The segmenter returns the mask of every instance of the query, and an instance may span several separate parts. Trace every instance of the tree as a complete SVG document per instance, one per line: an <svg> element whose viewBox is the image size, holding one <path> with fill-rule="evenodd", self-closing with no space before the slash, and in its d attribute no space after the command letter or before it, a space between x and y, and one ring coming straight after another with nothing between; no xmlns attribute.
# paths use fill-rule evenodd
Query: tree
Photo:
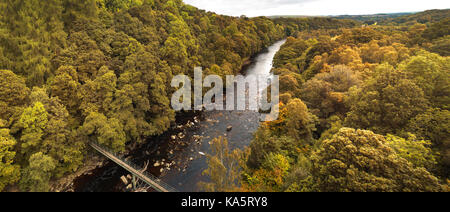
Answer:
<svg viewBox="0 0 450 212"><path fill-rule="evenodd" d="M278 154L270 153L266 158L261 168L255 171L250 174L244 174L244 187L248 190L254 192L268 192L281 191L283 184L284 186L285 179L289 172L290 167L291 167L287 157L283 156L282 154Z"/></svg>
<svg viewBox="0 0 450 212"><path fill-rule="evenodd" d="M170 65L174 65L176 64L181 66L184 67L187 65L187 59L188 55L187 52L187 48L185 45L179 38L170 37L165 41L164 48L162 51L163 53L163 57Z"/></svg>
<svg viewBox="0 0 450 212"><path fill-rule="evenodd" d="M441 56L424 51L422 51L416 56L414 56L403 62L399 66L399 70L405 72L411 80L423 90L426 97L433 105L433 106L445 109L449 109L450 101L450 82L446 79L450 79L450 59L445 57L441 57Z"/></svg>
<svg viewBox="0 0 450 212"><path fill-rule="evenodd" d="M80 108L85 116L87 116L93 112L107 113L111 111L111 105L114 98L114 94L116 90L117 82L117 78L114 72L110 70L104 65L99 71L99 75L92 81L89 80L87 83L82 86L79 95L79 97L81 100Z"/></svg>
<svg viewBox="0 0 450 212"><path fill-rule="evenodd" d="M68 172L72 172L78 169L78 167L82 165L83 157L82 151L84 147L83 143L76 139L75 131L71 127L71 118L65 106L60 102L58 98L50 98L47 93L46 89L34 87L29 99L34 103L41 102L44 106L45 110L47 113L47 121L43 130L42 142L36 150L45 154L56 160L56 168L54 173L57 178Z"/></svg>
<svg viewBox="0 0 450 212"><path fill-rule="evenodd" d="M169 94L170 90L167 86L172 75L171 69L165 62L161 61L154 55L149 52L143 51L140 51L128 57L124 66L126 71L120 75L118 89L115 95L115 101L111 104L114 113L109 116L119 119L127 133L127 140L132 140L138 142L143 142L143 137L148 136L157 135L162 133L169 128L171 121L174 120L174 112L170 107Z"/></svg>
<svg viewBox="0 0 450 212"><path fill-rule="evenodd" d="M331 139L334 135L338 133L340 129L344 127L343 124L343 122L341 118L337 116L332 116L326 120L326 124L327 123L325 128L326 130L321 133L321 137L319 139L317 143L319 144L325 140L327 139Z"/></svg>
<svg viewBox="0 0 450 212"><path fill-rule="evenodd" d="M267 156L271 154L281 154L291 159L294 163L299 156L298 154L301 148L306 148L306 144L293 138L286 136L279 136L273 135L273 132L266 126L261 126L255 134L255 138L251 141L249 155L247 159L246 164L250 169L256 170L261 169L265 161Z"/></svg>
<svg viewBox="0 0 450 212"><path fill-rule="evenodd" d="M203 171L202 175L210 176L208 177L213 181L209 183L205 182L201 182L197 185L204 191L209 192L226 192L237 191L239 184L239 178L240 170L239 163L241 158L241 154L240 150L236 149L232 151L229 148L227 139L222 137L212 139L211 143L212 155L208 155L207 158L208 168Z"/></svg>
<svg viewBox="0 0 450 212"><path fill-rule="evenodd" d="M423 32L422 36L427 39L430 40L434 40L434 39L448 35L450 35L450 29L449 31L450 23L450 18L446 18L441 21L433 24Z"/></svg>
<svg viewBox="0 0 450 212"><path fill-rule="evenodd" d="M282 105L280 107L280 112L278 120L263 123L255 134L255 138L250 145L251 150L247 162L247 166L252 169L259 169L263 164L267 156L272 153L275 154L281 154L292 159L295 163L298 157L298 154L302 148L309 148L309 146L313 145L313 133L316 129L315 126L317 119L314 115L310 114L305 104L298 99L292 99L286 106Z"/></svg>
<svg viewBox="0 0 450 212"><path fill-rule="evenodd" d="M66 9L63 14L64 20L64 22L66 26L70 26L77 20L81 18L94 18L97 16L98 10L96 3L97 4L98 0L87 0L83 1L73 0L63 0L63 4L65 9Z"/></svg>
<svg viewBox="0 0 450 212"><path fill-rule="evenodd" d="M28 98L30 90L26 86L24 79L16 75L12 71L6 70L0 70L0 119L6 120L9 126L13 121L17 120L26 104L28 103Z"/></svg>
<svg viewBox="0 0 450 212"><path fill-rule="evenodd" d="M304 53L308 48L309 47L307 42L301 39L296 39L292 37L288 37L286 42L282 47L276 54L274 61L274 67L280 67L285 64L290 63L291 63L295 64L294 60L298 58L304 54Z"/></svg>
<svg viewBox="0 0 450 212"><path fill-rule="evenodd" d="M406 59L410 56L410 49L399 43L394 43L388 46L380 46L381 41L374 40L369 43L363 45L360 49L361 53L360 54L363 62L374 63L378 63L380 64L386 62L392 65L395 65L400 62Z"/></svg>
<svg viewBox="0 0 450 212"><path fill-rule="evenodd" d="M316 117L309 113L307 106L299 99L293 99L286 105L287 113L286 117L285 128L287 135L297 140L302 140L307 142L311 142L313 135L313 131L315 131L315 125Z"/></svg>
<svg viewBox="0 0 450 212"><path fill-rule="evenodd" d="M314 165L311 171L313 185L311 190L326 192L413 192L442 191L442 187L439 183L437 178L432 175L424 168L415 168L414 165L397 155L394 150L387 145L385 138L370 131L358 130L347 128L343 128L332 139L324 141L321 149L314 154L312 161Z"/></svg>
<svg viewBox="0 0 450 212"><path fill-rule="evenodd" d="M347 126L362 129L369 129L379 133L394 133L403 129L408 124L409 120L413 118L417 115L425 111L428 105L428 101L425 98L423 91L413 82L407 78L405 73L394 69L391 65L383 64L377 67L374 73L374 77L366 81L364 85L360 88L352 88L347 103L350 107L350 110L345 121Z"/></svg>
<svg viewBox="0 0 450 212"><path fill-rule="evenodd" d="M65 46L67 34L64 31L64 26L61 18L63 9L61 0L50 0L45 2L36 0L26 0L12 1L8 0L7 7L5 13L5 23L10 35L7 42L9 43L8 54L13 63L13 67L7 67L27 77L27 85L36 86L43 85L52 73L52 67L51 58Z"/></svg>
<svg viewBox="0 0 450 212"><path fill-rule="evenodd" d="M83 84L90 80L94 80L98 75L101 68L107 65L107 60L106 53L111 54L111 46L114 47L114 43L111 43L110 38L104 38L107 36L118 36L109 34L110 32L105 29L100 28L99 31L105 31L105 37L101 37L96 39L105 39L105 41L99 44L94 40L94 36L91 37L86 30L75 31L71 33L68 39L70 46L60 51L52 61L55 67L72 66L76 71L79 82ZM87 26L80 24L80 28L96 27L86 23ZM104 47L103 51L99 48ZM111 45L109 48L104 46L108 46Z"/></svg>
<svg viewBox="0 0 450 212"><path fill-rule="evenodd" d="M47 192L50 188L49 182L52 176L52 173L56 166L54 159L40 152L39 152L32 155L29 160L29 165L24 171L23 177L20 182L20 186L23 191L40 192Z"/></svg>
<svg viewBox="0 0 450 212"><path fill-rule="evenodd" d="M420 114L415 117L410 121L406 130L410 132L414 132L419 138L432 141L434 145L442 145L448 142L450 134L450 111L434 108L428 110L425 112Z"/></svg>
<svg viewBox="0 0 450 212"><path fill-rule="evenodd" d="M23 129L22 134L20 138L21 142L21 153L28 156L34 153L41 148L43 138L45 134L45 130L48 120L48 114L44 107L44 105L40 102L35 102L31 108L31 106L24 110L23 114L21 116L18 125Z"/></svg>
<svg viewBox="0 0 450 212"><path fill-rule="evenodd" d="M55 78L51 82L50 88L50 92L52 97L58 97L61 101L68 109L74 115L78 109L80 102L78 95L79 90L81 86L78 80L78 75L74 67L70 66L62 66L57 70Z"/></svg>
<svg viewBox="0 0 450 212"><path fill-rule="evenodd" d="M113 11L119 11L122 9L128 9L132 7L142 5L142 2L143 4L144 0L101 0L101 1L108 10Z"/></svg>
<svg viewBox="0 0 450 212"><path fill-rule="evenodd" d="M12 184L16 182L20 179L20 166L16 164L14 160L16 153L14 150L16 143L15 139L10 135L8 129L4 129L2 124L3 120L0 120L0 192L8 185Z"/></svg>
<svg viewBox="0 0 450 212"><path fill-rule="evenodd" d="M427 40L425 40L423 35L424 31L429 31L429 30L425 24L424 24L417 23L410 27L409 26L408 33L409 41L408 42L410 45L421 44L425 42Z"/></svg>
<svg viewBox="0 0 450 212"><path fill-rule="evenodd" d="M108 119L107 117L100 113L93 112L86 118L84 124L80 129L82 134L88 137L89 140L92 139L100 144L110 148L116 152L121 152L125 150L126 135L121 124L118 119L112 118Z"/></svg>
<svg viewBox="0 0 450 212"><path fill-rule="evenodd" d="M298 97L300 96L301 80L301 76L298 74L296 74L288 71L283 73L282 74L279 79L280 81L280 93L285 94L289 94L292 96Z"/></svg>
<svg viewBox="0 0 450 212"><path fill-rule="evenodd" d="M306 82L302 89L302 99L311 111L320 118L326 119L334 115L338 115L342 117L349 111L344 101L350 88L354 86L358 86L361 82L357 74L354 73L348 66L339 65L332 68L332 70L328 73L322 73L317 75L312 79Z"/></svg>
<svg viewBox="0 0 450 212"><path fill-rule="evenodd" d="M338 42L343 44L350 45L356 45L362 43L368 43L373 40L380 40L383 38L383 34L375 30L371 27L367 27L363 28L354 28L349 30L345 30L343 34L337 38Z"/></svg>
<svg viewBox="0 0 450 212"><path fill-rule="evenodd" d="M435 170L437 163L437 158L435 154L431 148L431 142L423 140L418 140L415 135L409 133L409 137L406 139L392 135L387 135L386 138L387 144L396 152L398 156L407 160L412 163L416 167L423 167L430 171L430 172Z"/></svg>
<svg viewBox="0 0 450 212"><path fill-rule="evenodd" d="M439 39L434 40L428 50L435 53L439 54L442 56L450 56L450 35L448 35Z"/></svg>
<svg viewBox="0 0 450 212"><path fill-rule="evenodd" d="M435 109L430 109L425 112L420 114L414 118L409 122L408 127L404 130L408 132L413 132L417 135L419 139L430 140L432 143L434 149L435 147L441 156L440 165L444 165L439 170L443 176L449 176L448 167L450 167L450 112L447 110L438 109L434 108Z"/></svg>

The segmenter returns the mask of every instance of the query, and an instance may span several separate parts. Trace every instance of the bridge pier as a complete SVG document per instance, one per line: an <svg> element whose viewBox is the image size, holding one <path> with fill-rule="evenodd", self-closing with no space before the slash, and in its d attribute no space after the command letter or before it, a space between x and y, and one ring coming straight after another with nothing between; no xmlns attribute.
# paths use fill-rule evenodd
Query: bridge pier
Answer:
<svg viewBox="0 0 450 212"><path fill-rule="evenodd" d="M132 181L133 189L136 190L137 188L137 183L136 185L137 179L136 181L136 177L133 173L132 177Z"/></svg>

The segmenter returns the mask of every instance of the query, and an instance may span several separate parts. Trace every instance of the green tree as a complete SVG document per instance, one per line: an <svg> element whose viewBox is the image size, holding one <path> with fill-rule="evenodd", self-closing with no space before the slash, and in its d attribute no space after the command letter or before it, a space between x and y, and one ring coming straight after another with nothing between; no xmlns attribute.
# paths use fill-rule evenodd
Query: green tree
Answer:
<svg viewBox="0 0 450 212"><path fill-rule="evenodd" d="M286 42L282 47L276 54L274 61L274 67L280 67L285 64L289 63L296 64L294 60L302 56L309 47L307 42L301 39L296 39L292 37L288 37Z"/></svg>
<svg viewBox="0 0 450 212"><path fill-rule="evenodd" d="M112 11L118 11L122 9L128 9L132 7L142 5L142 3L145 1L141 0L101 0L101 3L108 9Z"/></svg>
<svg viewBox="0 0 450 212"><path fill-rule="evenodd" d="M25 168L23 176L20 182L20 187L23 191L40 192L44 192L49 191L50 187L49 182L52 177L52 173L56 166L54 159L40 152L39 152L32 155L29 160L29 167Z"/></svg>
<svg viewBox="0 0 450 212"><path fill-rule="evenodd" d="M41 147L43 138L45 134L45 130L48 120L48 114L44 107L44 105L40 102L36 102L31 106L24 110L23 114L22 114L18 124L23 129L20 137L21 143L21 153L24 155L30 155L37 151Z"/></svg>
<svg viewBox="0 0 450 212"><path fill-rule="evenodd" d="M403 158L407 160L412 163L416 167L423 167L430 171L434 170L437 164L437 158L435 154L431 148L431 142L423 140L418 140L414 134L410 134L407 140L406 139L392 135L387 135L386 137L387 145L394 149L398 156Z"/></svg>
<svg viewBox="0 0 450 212"><path fill-rule="evenodd" d="M426 110L428 103L422 90L413 82L407 78L405 73L394 69L391 65L384 64L377 67L373 78L368 79L361 88L357 88L351 89L347 103L350 107L350 110L345 121L347 126L362 129L369 129L379 133L394 133L403 129L408 124L409 120Z"/></svg>
<svg viewBox="0 0 450 212"><path fill-rule="evenodd" d="M16 143L15 139L10 135L8 129L4 129L2 124L3 120L0 120L0 192L8 185L12 184L16 182L20 179L20 166L15 164L14 157L15 159L16 153L14 150Z"/></svg>
<svg viewBox="0 0 450 212"><path fill-rule="evenodd" d="M170 123L174 120L174 111L170 108L169 93L169 87L167 86L172 75L172 71L165 62L160 61L156 56L148 52L140 51L128 57L125 63L125 72L120 75L118 90L115 96L115 100L112 104L114 114L110 115L121 121L127 133L127 139L142 143L144 136L149 136L161 134L170 127Z"/></svg>
<svg viewBox="0 0 450 212"><path fill-rule="evenodd" d="M209 192L227 192L236 191L240 184L239 179L240 171L240 167L239 165L241 157L241 151L237 149L231 151L228 145L228 139L221 137L214 139L211 142L212 155L208 155L207 158L208 168L203 171L202 175L206 175L210 178L211 182L201 182L197 185L204 191Z"/></svg>
<svg viewBox="0 0 450 212"><path fill-rule="evenodd" d="M348 45L356 45L362 43L368 43L373 40L380 40L383 38L383 34L375 30L374 28L370 27L365 27L363 28L354 28L349 30L345 30L337 39L340 43Z"/></svg>
<svg viewBox="0 0 450 212"><path fill-rule="evenodd" d="M435 109L430 109L423 113L418 115L410 121L406 130L404 131L414 132L420 139L429 140L432 142L434 149L435 147L440 154L441 158L441 163L444 167L439 169L443 176L449 176L448 168L450 165L450 112L447 110L438 109L434 108Z"/></svg>
<svg viewBox="0 0 450 212"><path fill-rule="evenodd" d="M163 53L163 58L171 65L179 65L183 67L187 66L187 58L188 56L187 52L187 48L185 45L179 38L170 37L165 41L164 48L162 51Z"/></svg>
<svg viewBox="0 0 450 212"><path fill-rule="evenodd" d="M357 74L354 73L351 69L346 66L339 65L332 68L331 73L322 73L317 75L312 79L305 83L302 89L302 99L311 111L320 118L326 119L333 115L338 115L342 117L349 111L344 101L348 94L349 89L354 86L358 86L361 82Z"/></svg>
<svg viewBox="0 0 450 212"><path fill-rule="evenodd" d="M26 86L24 79L16 75L12 71L6 70L0 70L0 119L7 121L8 127L14 121L18 120L21 113L22 113L23 109L28 103L28 98L30 91Z"/></svg>
<svg viewBox="0 0 450 212"><path fill-rule="evenodd" d="M75 21L81 18L94 18L97 16L98 12L97 4L98 0L86 0L82 1L74 0L63 0L63 5L65 9L64 14L63 12L64 21L65 25L70 27Z"/></svg>
<svg viewBox="0 0 450 212"><path fill-rule="evenodd" d="M450 111L434 108L435 109L430 109L425 112L420 114L412 119L408 125L407 131L414 132L419 138L432 141L436 145L441 145L448 141L450 137Z"/></svg>
<svg viewBox="0 0 450 212"><path fill-rule="evenodd" d="M450 78L450 58L442 57L438 55L423 51L419 54L410 58L399 65L399 70L405 72L411 80L423 90L426 97L433 105L433 106L445 109L449 109L450 101L450 83L448 79Z"/></svg>
<svg viewBox="0 0 450 212"><path fill-rule="evenodd" d="M293 138L286 136L280 136L273 135L273 132L269 128L265 127L260 127L255 134L255 137L252 141L250 145L250 152L246 162L248 168L256 170L261 168L265 161L267 156L271 154L281 154L295 161L298 157L298 154L301 148L305 147L305 144Z"/></svg>
<svg viewBox="0 0 450 212"><path fill-rule="evenodd" d="M43 130L42 142L36 150L45 154L55 159L56 163L55 176L59 177L68 172L72 172L82 165L83 155L82 151L84 146L82 142L75 138L75 133L70 126L71 122L69 113L66 109L64 105L60 102L58 98L49 97L45 89L35 87L30 96L30 100L35 103L42 102L47 113L47 121Z"/></svg>
<svg viewBox="0 0 450 212"><path fill-rule="evenodd" d="M27 84L33 86L38 86L43 85L52 74L52 65L51 61L52 57L66 45L66 39L67 35L64 31L64 25L61 20L63 9L61 0L53 0L45 1L31 0L23 1L25 0L14 1L8 0L5 12L5 25L9 32L9 36L6 42L9 58L12 62L12 67L1 67L10 69L17 73L27 77Z"/></svg>
<svg viewBox="0 0 450 212"><path fill-rule="evenodd" d="M78 75L75 69L71 66L62 66L57 70L55 78L51 82L50 89L49 89L52 97L58 97L71 113L74 114L77 112L80 102L78 95L79 90L81 86L78 80Z"/></svg>
<svg viewBox="0 0 450 212"><path fill-rule="evenodd" d="M86 116L93 112L97 112L106 113L111 111L111 105L114 98L114 94L116 90L117 82L117 78L113 71L109 70L105 65L99 71L99 75L92 81L89 80L87 83L82 86L79 95L81 102L80 109L84 112L82 114Z"/></svg>
<svg viewBox="0 0 450 212"><path fill-rule="evenodd" d="M436 53L442 56L450 56L450 35L448 35L439 39L434 40L428 50L432 52Z"/></svg>
<svg viewBox="0 0 450 212"><path fill-rule="evenodd" d="M281 191L282 188L285 182L285 178L290 173L288 172L291 166L287 157L281 154L270 153L266 157L264 162L261 168L255 171L250 174L244 174L244 186L248 188L246 189L253 192Z"/></svg>
<svg viewBox="0 0 450 212"><path fill-rule="evenodd" d="M311 171L313 185L311 189L315 191L330 192L417 192L442 191L442 187L439 183L437 178L432 175L424 168L415 168L413 164L397 155L394 150L387 145L385 138L370 131L356 130L348 128L342 128L332 139L324 141L321 149L311 158L314 165Z"/></svg>
<svg viewBox="0 0 450 212"><path fill-rule="evenodd" d="M313 138L313 133L316 129L315 127L316 117L309 112L307 106L299 99L292 99L286 106L286 110L287 110L285 126L286 134L291 137L297 140L302 140L306 142L311 142Z"/></svg>
<svg viewBox="0 0 450 212"><path fill-rule="evenodd" d="M125 150L126 135L121 124L117 119L113 118L109 119L101 113L92 112L86 119L83 125L80 129L82 134L95 141L102 145L104 145L110 148L116 152L121 152Z"/></svg>
<svg viewBox="0 0 450 212"><path fill-rule="evenodd" d="M317 119L314 115L310 114L305 104L298 99L293 99L285 106L281 104L280 112L278 120L263 123L257 131L256 130L255 136L250 145L250 151L246 165L252 169L260 169L269 154L281 154L295 162L299 157L298 153L305 148L307 149L314 144L313 133L316 129L315 126Z"/></svg>
<svg viewBox="0 0 450 212"><path fill-rule="evenodd" d="M293 73L289 71L285 70L277 70L277 74L281 74L280 79L279 77L280 87L280 93L285 94L289 94L294 97L299 97L301 92L301 84L303 81L301 77L301 75Z"/></svg>
<svg viewBox="0 0 450 212"><path fill-rule="evenodd" d="M71 33L68 39L70 46L60 51L52 61L55 67L60 68L63 66L72 66L76 71L79 82L83 84L90 80L94 80L99 75L99 71L102 67L107 65L107 58L104 54L111 54L111 47L115 47L113 42L110 40L109 36L115 36L113 35L107 34L111 32L101 27L98 31L106 31L104 36L97 38L105 42L97 43L94 36L89 34L86 30L75 31ZM95 27L94 23L84 23L88 26L81 24L80 28ZM65 70L56 70L57 73ZM102 52L101 46L104 50ZM110 48L106 47L110 45ZM101 32L94 32L99 33Z"/></svg>
<svg viewBox="0 0 450 212"><path fill-rule="evenodd" d="M450 29L449 31L450 25L450 18L447 17L441 21L433 24L428 28L424 31L423 30L422 36L427 39L430 40L434 40L434 39L448 35L450 35Z"/></svg>

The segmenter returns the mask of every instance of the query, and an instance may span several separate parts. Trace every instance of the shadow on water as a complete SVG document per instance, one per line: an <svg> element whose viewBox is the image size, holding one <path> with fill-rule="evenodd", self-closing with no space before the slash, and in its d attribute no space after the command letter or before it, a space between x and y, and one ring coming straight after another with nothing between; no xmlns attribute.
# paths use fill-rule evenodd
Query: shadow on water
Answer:
<svg viewBox="0 0 450 212"><path fill-rule="evenodd" d="M253 135L260 125L258 112L246 110L247 111L213 111L182 113L177 115L177 125L162 135L155 137L149 139L147 143L133 152L128 156L136 165L143 166L147 161L150 165L148 171L152 174L158 177L179 191L198 191L197 183L201 181L209 181L202 173L207 167L206 159L204 155L211 152L209 142L216 137L223 136L227 138L231 149L237 148L242 149L249 145L253 137ZM104 167L94 170L92 174L79 177L75 182L75 191L122 191L124 186L120 181L120 177L129 174L125 170L109 161ZM261 75L269 79L271 75L272 62L275 55L285 40L277 42L252 58L252 63L243 68L243 73L245 76L254 75ZM229 126L233 127L231 131L226 131Z"/></svg>

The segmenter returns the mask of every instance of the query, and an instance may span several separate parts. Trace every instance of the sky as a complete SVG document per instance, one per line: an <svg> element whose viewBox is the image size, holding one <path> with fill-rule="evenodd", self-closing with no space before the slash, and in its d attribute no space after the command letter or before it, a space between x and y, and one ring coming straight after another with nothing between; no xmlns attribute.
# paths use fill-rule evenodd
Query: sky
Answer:
<svg viewBox="0 0 450 212"><path fill-rule="evenodd" d="M186 3L202 9L220 14L235 16L245 15L249 17L260 16L283 15L358 15L384 13L409 12L415 12L433 9L450 9L450 1L446 0L182 0Z"/></svg>

